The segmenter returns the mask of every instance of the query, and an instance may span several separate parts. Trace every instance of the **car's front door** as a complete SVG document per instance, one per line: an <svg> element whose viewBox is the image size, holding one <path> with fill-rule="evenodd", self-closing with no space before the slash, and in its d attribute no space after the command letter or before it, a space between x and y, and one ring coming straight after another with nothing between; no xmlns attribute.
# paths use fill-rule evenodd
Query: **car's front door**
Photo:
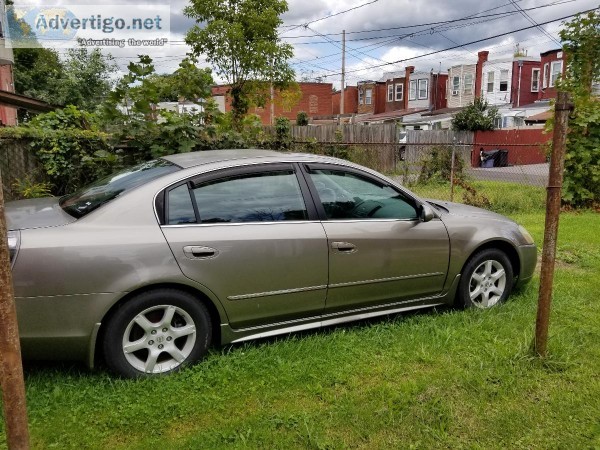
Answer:
<svg viewBox="0 0 600 450"><path fill-rule="evenodd" d="M312 191L319 199L324 228L327 235L329 256L329 281L326 308L329 312L344 309L350 306L371 306L393 301L406 300L436 296L441 292L445 281L449 262L449 237L443 222L436 218L428 222L420 221L419 206L413 198L371 175L354 169L324 165L306 165L305 169Z"/></svg>
<svg viewBox="0 0 600 450"><path fill-rule="evenodd" d="M298 179L292 165L278 164L232 169L208 175L174 186L165 193L165 212L163 232L184 274L207 287L221 300L227 312L230 324L233 328L243 328L319 315L324 308L327 282L327 245L323 228L318 220L310 220L312 206L306 207L301 190L307 190L303 179Z"/></svg>

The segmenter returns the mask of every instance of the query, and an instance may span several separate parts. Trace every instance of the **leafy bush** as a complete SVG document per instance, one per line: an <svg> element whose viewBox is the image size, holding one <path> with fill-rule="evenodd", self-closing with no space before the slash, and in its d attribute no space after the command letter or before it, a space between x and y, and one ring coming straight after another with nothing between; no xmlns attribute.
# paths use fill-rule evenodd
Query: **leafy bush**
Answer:
<svg viewBox="0 0 600 450"><path fill-rule="evenodd" d="M432 148L431 152L428 158L424 160L418 180L421 183L426 183L431 181L438 182L442 182L449 181L452 168L452 148L447 146L437 146ZM463 176L464 163L463 159L455 155L454 162L454 178L460 178Z"/></svg>
<svg viewBox="0 0 600 450"><path fill-rule="evenodd" d="M33 198L47 197L52 195L50 183L46 182L40 182L36 180L31 176L29 176L20 180L16 180L13 185L15 190L19 196L26 199Z"/></svg>
<svg viewBox="0 0 600 450"><path fill-rule="evenodd" d="M98 130L97 119L93 114L79 110L73 106L69 106L63 109L37 116L25 126L2 130L0 137L15 139L26 139L34 154L41 164L46 179L37 181L49 182L53 195L61 195L74 190L78 187L111 171L121 164L121 158L112 148L109 141L109 135ZM35 183L32 179L30 185Z"/></svg>
<svg viewBox="0 0 600 450"><path fill-rule="evenodd" d="M475 98L471 104L457 113L452 121L452 129L460 131L480 131L495 130L495 120L499 118L498 109L494 106L489 106L487 101L480 98Z"/></svg>
<svg viewBox="0 0 600 450"><path fill-rule="evenodd" d="M307 126L309 123L309 119L308 114L304 111L299 111L297 114L296 124L300 126Z"/></svg>

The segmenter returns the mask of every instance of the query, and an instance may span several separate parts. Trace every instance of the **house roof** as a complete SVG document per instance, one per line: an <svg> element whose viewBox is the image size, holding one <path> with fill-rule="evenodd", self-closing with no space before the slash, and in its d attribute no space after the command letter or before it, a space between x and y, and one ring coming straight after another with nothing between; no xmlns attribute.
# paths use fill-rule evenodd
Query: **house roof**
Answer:
<svg viewBox="0 0 600 450"><path fill-rule="evenodd" d="M28 109L26 110L37 112L49 112L58 108L58 107L37 99L30 97L3 90L0 90L0 104L14 107Z"/></svg>
<svg viewBox="0 0 600 450"><path fill-rule="evenodd" d="M408 115L424 111L427 111L427 109L414 109L402 110L396 110L388 112L381 113L375 114L367 114L363 116L357 116L356 120L360 122L369 122L386 120L390 120L402 117Z"/></svg>
<svg viewBox="0 0 600 450"><path fill-rule="evenodd" d="M465 107L446 107L448 108L443 108L423 113L422 116L433 116L447 114L456 112L464 108Z"/></svg>
<svg viewBox="0 0 600 450"><path fill-rule="evenodd" d="M553 111L549 110L528 117L524 119L526 123L527 122L532 122L536 123L545 122L550 118L553 116Z"/></svg>

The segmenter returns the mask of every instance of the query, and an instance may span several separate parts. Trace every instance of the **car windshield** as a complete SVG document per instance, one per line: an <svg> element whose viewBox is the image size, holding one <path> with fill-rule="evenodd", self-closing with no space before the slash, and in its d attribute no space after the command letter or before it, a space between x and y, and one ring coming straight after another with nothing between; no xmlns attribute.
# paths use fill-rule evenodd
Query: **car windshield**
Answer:
<svg viewBox="0 0 600 450"><path fill-rule="evenodd" d="M73 217L80 218L102 205L110 201L123 193L148 182L161 176L170 173L180 170L180 167L162 159L149 161L132 167L127 168L96 181L86 186L71 194L62 197L59 202L62 209Z"/></svg>

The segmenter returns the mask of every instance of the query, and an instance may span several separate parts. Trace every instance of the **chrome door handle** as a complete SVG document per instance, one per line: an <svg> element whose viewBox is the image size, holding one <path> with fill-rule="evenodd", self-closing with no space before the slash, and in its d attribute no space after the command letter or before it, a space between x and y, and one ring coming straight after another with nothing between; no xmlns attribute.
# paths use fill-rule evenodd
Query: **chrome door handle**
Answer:
<svg viewBox="0 0 600 450"><path fill-rule="evenodd" d="M187 246L183 247L184 254L190 259L204 259L213 257L217 256L218 252L217 250L209 247L197 246Z"/></svg>
<svg viewBox="0 0 600 450"><path fill-rule="evenodd" d="M357 252L356 247L354 244L347 242L332 242L331 244L331 248L340 252L347 253L354 253L356 250Z"/></svg>

